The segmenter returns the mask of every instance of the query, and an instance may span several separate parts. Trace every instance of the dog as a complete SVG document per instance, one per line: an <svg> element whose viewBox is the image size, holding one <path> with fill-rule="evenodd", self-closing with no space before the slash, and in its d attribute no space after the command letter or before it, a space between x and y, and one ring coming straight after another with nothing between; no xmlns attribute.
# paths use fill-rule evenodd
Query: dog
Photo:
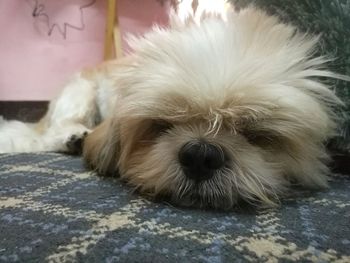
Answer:
<svg viewBox="0 0 350 263"><path fill-rule="evenodd" d="M118 173L120 177L146 196L165 198L176 205L230 209L241 200L260 206L275 206L284 194L293 191L291 186L296 185L314 189L327 188L329 156L323 143L335 134L337 118L336 109L342 102L320 78L347 78L326 70L327 57L314 56L319 38L301 33L291 25L283 23L277 18L253 7L237 11L227 11L226 18L218 15L202 15L198 21L188 18L183 21L173 19L170 28L157 28L140 38L133 37L129 41L134 52L122 59L105 63L93 69L86 70L74 76L56 100L52 101L44 118L36 124L27 124L16 121L2 121L0 128L0 152L44 151L79 152L79 146L83 144L82 154L87 164L99 174L104 175Z"/></svg>

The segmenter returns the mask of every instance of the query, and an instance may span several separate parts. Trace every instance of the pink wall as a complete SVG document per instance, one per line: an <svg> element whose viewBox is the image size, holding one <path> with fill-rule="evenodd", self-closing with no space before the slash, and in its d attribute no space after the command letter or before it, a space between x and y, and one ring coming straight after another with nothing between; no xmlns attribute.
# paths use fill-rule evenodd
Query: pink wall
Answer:
<svg viewBox="0 0 350 263"><path fill-rule="evenodd" d="M166 26L168 22L168 18L169 2L164 1L165 5L161 5L159 0L119 0L119 21L121 28L121 33L124 39L123 44L123 49L126 50L128 49L127 45L125 41L125 34L130 33L137 35L141 35L145 32L149 30L154 24L162 25Z"/></svg>
<svg viewBox="0 0 350 263"><path fill-rule="evenodd" d="M87 66L92 66L100 62L103 56L103 47L105 24L106 0L0 0L0 100L50 100L57 94L69 77L74 73ZM127 32L141 34L150 28L155 23L166 24L168 5L161 6L157 0L119 0L119 19L123 36ZM65 22L83 30L68 27L64 32ZM50 30L54 24L59 25L53 28L49 36Z"/></svg>

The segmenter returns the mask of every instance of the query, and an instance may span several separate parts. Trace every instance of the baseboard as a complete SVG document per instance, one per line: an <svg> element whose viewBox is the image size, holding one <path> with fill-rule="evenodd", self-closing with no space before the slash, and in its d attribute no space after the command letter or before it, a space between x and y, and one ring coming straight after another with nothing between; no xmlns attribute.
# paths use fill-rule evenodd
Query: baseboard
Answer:
<svg viewBox="0 0 350 263"><path fill-rule="evenodd" d="M34 122L40 119L44 115L47 110L48 106L48 101L0 101L0 115L6 119L13 120L11 119L19 120L27 122Z"/></svg>

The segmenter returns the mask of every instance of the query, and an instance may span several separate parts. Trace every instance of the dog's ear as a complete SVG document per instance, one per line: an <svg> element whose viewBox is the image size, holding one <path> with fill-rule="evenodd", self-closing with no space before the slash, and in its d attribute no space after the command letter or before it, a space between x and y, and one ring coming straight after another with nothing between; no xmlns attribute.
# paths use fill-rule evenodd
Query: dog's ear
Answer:
<svg viewBox="0 0 350 263"><path fill-rule="evenodd" d="M119 153L119 134L117 122L115 119L111 118L107 119L94 129L85 139L83 147L83 156L88 165L102 175L110 175L114 174L117 170L117 165Z"/></svg>

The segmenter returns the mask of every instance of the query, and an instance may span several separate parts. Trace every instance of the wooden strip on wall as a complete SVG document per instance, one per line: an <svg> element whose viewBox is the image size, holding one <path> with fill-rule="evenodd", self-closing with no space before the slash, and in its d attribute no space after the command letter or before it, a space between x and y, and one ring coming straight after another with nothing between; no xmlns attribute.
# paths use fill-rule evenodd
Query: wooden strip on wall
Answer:
<svg viewBox="0 0 350 263"><path fill-rule="evenodd" d="M119 23L118 10L118 1L116 4L116 13L114 29L114 40L115 54L117 58L119 58L123 56L122 45L122 41L120 27Z"/></svg>
<svg viewBox="0 0 350 263"><path fill-rule="evenodd" d="M104 48L104 60L109 60L114 58L115 57L114 50L114 27L116 15L116 0L108 0L107 10L106 27L105 39Z"/></svg>

